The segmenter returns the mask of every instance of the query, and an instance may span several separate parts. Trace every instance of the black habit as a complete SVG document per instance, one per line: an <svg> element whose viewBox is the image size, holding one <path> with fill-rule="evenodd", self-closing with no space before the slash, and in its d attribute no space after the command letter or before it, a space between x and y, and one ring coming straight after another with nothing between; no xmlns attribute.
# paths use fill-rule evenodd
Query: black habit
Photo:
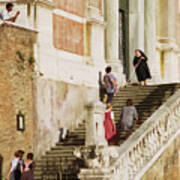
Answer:
<svg viewBox="0 0 180 180"><path fill-rule="evenodd" d="M147 79L151 79L151 76L148 65L147 64L147 59L148 59L145 54L141 51L140 50L138 51L142 54L140 55L142 56L138 57L135 56L133 61L133 65L136 66L137 66L135 70L136 72L137 78L139 82L143 81Z"/></svg>

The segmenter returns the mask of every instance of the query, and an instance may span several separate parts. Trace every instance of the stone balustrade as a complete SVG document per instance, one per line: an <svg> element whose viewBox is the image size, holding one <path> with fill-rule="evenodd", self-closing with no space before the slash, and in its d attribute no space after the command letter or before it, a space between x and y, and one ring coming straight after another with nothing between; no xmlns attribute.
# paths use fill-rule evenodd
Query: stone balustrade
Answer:
<svg viewBox="0 0 180 180"><path fill-rule="evenodd" d="M115 179L128 180L133 180L140 179L143 175L148 169L156 160L159 156L166 148L167 143L171 140L175 139L180 133L180 90L179 90L147 120L128 140L122 145L117 149L119 156L118 161L116 157L108 168L102 167L98 169L82 169L79 175L80 179L91 179L97 177L100 179L117 180Z"/></svg>

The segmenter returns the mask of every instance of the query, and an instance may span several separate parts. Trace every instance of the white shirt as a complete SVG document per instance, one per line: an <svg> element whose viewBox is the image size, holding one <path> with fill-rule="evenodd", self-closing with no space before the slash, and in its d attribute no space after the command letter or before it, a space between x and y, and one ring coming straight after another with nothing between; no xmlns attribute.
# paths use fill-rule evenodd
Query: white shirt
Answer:
<svg viewBox="0 0 180 180"><path fill-rule="evenodd" d="M14 158L11 162L11 168L10 172L13 172L16 168L19 161L19 158Z"/></svg>
<svg viewBox="0 0 180 180"><path fill-rule="evenodd" d="M4 22L6 20L13 17L13 13L12 12L8 12L7 9L4 9L1 14L1 17Z"/></svg>

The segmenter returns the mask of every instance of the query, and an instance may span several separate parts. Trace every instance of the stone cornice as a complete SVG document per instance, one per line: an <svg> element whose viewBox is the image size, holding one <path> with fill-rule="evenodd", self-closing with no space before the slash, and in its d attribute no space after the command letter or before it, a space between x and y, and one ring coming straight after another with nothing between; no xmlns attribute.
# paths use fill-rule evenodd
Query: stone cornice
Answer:
<svg viewBox="0 0 180 180"><path fill-rule="evenodd" d="M86 18L86 22L91 24L95 24L103 26L105 28L107 24L104 20L99 19L95 18L88 18L90 17Z"/></svg>
<svg viewBox="0 0 180 180"><path fill-rule="evenodd" d="M176 42L166 39L167 40L159 41L159 39L156 43L156 49L162 51L174 51L176 53L180 53L180 50Z"/></svg>
<svg viewBox="0 0 180 180"><path fill-rule="evenodd" d="M0 4L3 3L3 4L6 3L10 2L13 3L25 3L34 2L34 0L0 0Z"/></svg>
<svg viewBox="0 0 180 180"><path fill-rule="evenodd" d="M34 3L39 5L47 7L51 9L54 9L55 7L55 5L53 1L51 0L35 0Z"/></svg>

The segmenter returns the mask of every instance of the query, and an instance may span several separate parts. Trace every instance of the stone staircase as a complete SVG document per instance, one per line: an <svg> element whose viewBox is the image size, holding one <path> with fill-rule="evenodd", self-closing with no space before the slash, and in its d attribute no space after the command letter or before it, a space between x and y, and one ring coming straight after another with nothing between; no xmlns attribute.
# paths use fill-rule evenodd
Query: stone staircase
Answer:
<svg viewBox="0 0 180 180"><path fill-rule="evenodd" d="M78 179L77 176L79 169L83 166L83 162L77 159L73 154L75 147L80 147L85 145L85 132L86 130L85 125L85 121L83 121L78 128L71 132L69 134L68 138L63 142L57 143L55 147L51 148L51 150L47 151L45 155L41 157L41 159L36 162L35 176L35 180L40 180L44 179L49 180L61 179L66 180L74 180ZM120 124L120 115L122 107L126 104L126 100L130 98L133 99L134 105L136 106L140 119L136 122L135 120L133 128L132 133L161 105L180 87L180 84L165 84L167 85L141 86L134 86L130 85L124 88L121 88L114 98L113 101L113 109L115 113L115 117L119 140L119 144L121 144L125 141L127 137L125 132L121 129Z"/></svg>
<svg viewBox="0 0 180 180"><path fill-rule="evenodd" d="M147 118L151 116L153 112L157 110L169 97L175 93L178 88L180 88L180 84L166 84L162 85L144 86L137 86L139 85L134 86L130 85L125 88L120 89L120 91L118 92L113 100L113 108L115 115L116 126L119 139L119 145L123 143L127 138L127 135L125 131L123 131L120 125L120 116L122 108L122 107L126 105L127 98L128 99L132 99L135 106L138 112L139 117L139 121L134 121L134 125L131 133L133 133Z"/></svg>
<svg viewBox="0 0 180 180"><path fill-rule="evenodd" d="M85 145L85 121L84 121L73 131L68 133L68 137L62 142L57 143L57 144L48 151L47 151L45 155L41 157L41 159L36 162L36 168L34 173L35 177L35 180L40 180L44 179L49 180L59 180L57 179L64 180L75 180L77 179L77 175L79 171L79 168L83 166L82 162L76 158L73 154L75 147L80 147Z"/></svg>

